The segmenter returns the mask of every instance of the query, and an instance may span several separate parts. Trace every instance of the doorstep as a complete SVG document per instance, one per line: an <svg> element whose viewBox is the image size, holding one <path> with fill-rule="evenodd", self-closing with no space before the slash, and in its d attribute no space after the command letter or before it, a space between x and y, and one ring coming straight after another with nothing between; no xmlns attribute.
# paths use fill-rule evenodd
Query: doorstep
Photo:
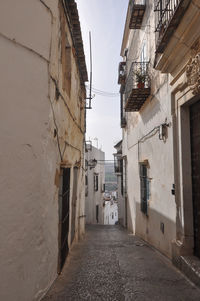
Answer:
<svg viewBox="0 0 200 301"><path fill-rule="evenodd" d="M172 261L175 266L190 280L196 285L199 287L200 287L200 259L197 257L191 255L189 256L179 256L173 259Z"/></svg>

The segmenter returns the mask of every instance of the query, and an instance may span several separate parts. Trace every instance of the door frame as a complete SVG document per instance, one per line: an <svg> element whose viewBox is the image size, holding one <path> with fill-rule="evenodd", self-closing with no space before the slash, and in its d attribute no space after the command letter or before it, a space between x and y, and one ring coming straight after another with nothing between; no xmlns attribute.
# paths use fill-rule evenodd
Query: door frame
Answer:
<svg viewBox="0 0 200 301"><path fill-rule="evenodd" d="M69 251L69 241L70 219L70 196L71 190L70 192L71 185L70 181L71 177L71 168L69 167L61 167L60 170L60 178L59 189L58 206L59 214L58 235L58 262L57 273L60 274L64 265L66 259ZM68 201L68 212L65 218L63 218L63 187L64 177L65 172L67 172L66 177L68 177L68 182L67 180L68 185L68 189L66 190ZM64 241L66 244L66 254L62 254L62 251L64 247L63 244L63 236L62 238L63 230L63 223L66 218L68 223L66 231L66 235Z"/></svg>

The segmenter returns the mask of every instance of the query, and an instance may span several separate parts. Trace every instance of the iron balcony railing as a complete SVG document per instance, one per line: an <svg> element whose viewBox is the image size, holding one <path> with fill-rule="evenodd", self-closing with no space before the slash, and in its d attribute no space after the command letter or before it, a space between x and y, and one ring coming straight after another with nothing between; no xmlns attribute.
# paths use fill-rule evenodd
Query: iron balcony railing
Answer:
<svg viewBox="0 0 200 301"><path fill-rule="evenodd" d="M156 20L156 32L164 31L167 27L168 26L170 21L173 16L176 9L182 0L155 0L155 4Z"/></svg>
<svg viewBox="0 0 200 301"><path fill-rule="evenodd" d="M126 62L121 62L119 63L118 74L118 84L123 84L125 83L126 73Z"/></svg>
<svg viewBox="0 0 200 301"><path fill-rule="evenodd" d="M123 164L122 155L116 154L114 154L114 167L115 173L122 173L123 169Z"/></svg>
<svg viewBox="0 0 200 301"><path fill-rule="evenodd" d="M190 0L154 0L154 10L156 15L155 17L156 21L156 26L155 30L157 33L157 51L162 53L166 45L174 31L177 27L180 21L190 2ZM165 39L163 41L163 39L164 34L165 35Z"/></svg>
<svg viewBox="0 0 200 301"><path fill-rule="evenodd" d="M129 2L131 14L129 26L130 29L140 29L141 27L142 22L145 11L146 5L146 0L133 0Z"/></svg>
<svg viewBox="0 0 200 301"><path fill-rule="evenodd" d="M139 110L143 104L150 94L150 89L151 83L149 73L149 62L133 62L130 68L129 74L126 82L125 91L125 111L139 111Z"/></svg>

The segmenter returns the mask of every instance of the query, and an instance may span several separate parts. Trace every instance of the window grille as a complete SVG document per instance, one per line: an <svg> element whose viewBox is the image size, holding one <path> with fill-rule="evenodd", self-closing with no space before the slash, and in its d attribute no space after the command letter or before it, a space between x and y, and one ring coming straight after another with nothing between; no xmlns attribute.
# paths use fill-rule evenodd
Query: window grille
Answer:
<svg viewBox="0 0 200 301"><path fill-rule="evenodd" d="M182 17L187 9L188 5L190 4L190 0L154 0L155 21L156 25L155 27L156 35L156 51L160 53L162 53L164 50L175 30L178 26Z"/></svg>
<svg viewBox="0 0 200 301"><path fill-rule="evenodd" d="M147 204L149 196L149 181L147 175L147 167L146 165L141 163L140 166L140 180L141 198L141 211L145 214L147 215Z"/></svg>
<svg viewBox="0 0 200 301"><path fill-rule="evenodd" d="M98 175L94 175L94 191L98 191Z"/></svg>

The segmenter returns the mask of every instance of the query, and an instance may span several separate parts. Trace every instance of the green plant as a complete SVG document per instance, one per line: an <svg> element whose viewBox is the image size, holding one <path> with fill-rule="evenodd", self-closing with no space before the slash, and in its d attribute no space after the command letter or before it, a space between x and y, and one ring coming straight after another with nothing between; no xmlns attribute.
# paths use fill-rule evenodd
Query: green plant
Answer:
<svg viewBox="0 0 200 301"><path fill-rule="evenodd" d="M144 71L142 70L138 70L135 72L136 78L137 83L145 83L146 77L146 75Z"/></svg>

